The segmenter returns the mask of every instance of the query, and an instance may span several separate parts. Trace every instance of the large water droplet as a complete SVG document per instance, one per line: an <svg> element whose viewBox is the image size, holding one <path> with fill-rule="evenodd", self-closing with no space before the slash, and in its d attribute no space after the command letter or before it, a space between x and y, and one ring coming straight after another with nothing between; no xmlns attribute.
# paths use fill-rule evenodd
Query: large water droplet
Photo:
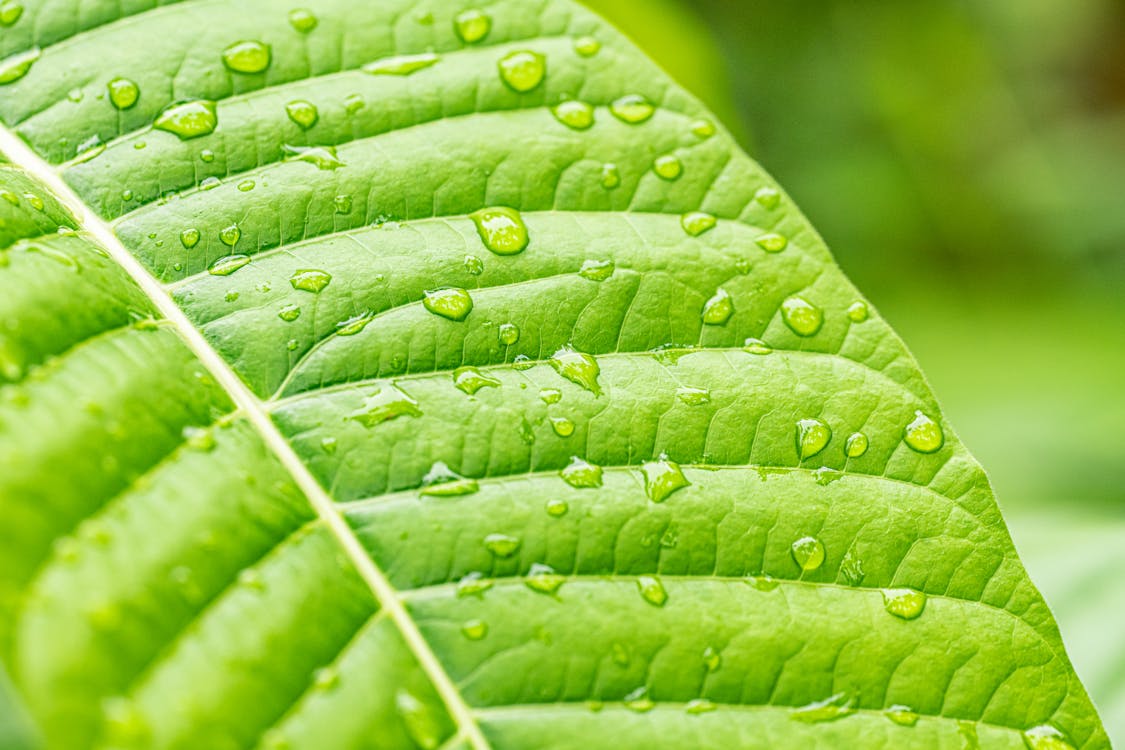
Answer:
<svg viewBox="0 0 1125 750"><path fill-rule="evenodd" d="M384 422L405 416L414 417L421 417L422 413L417 401L396 386L389 384L383 386L374 394L366 398L362 407L348 415L348 418L358 422L368 429Z"/></svg>
<svg viewBox="0 0 1125 750"><path fill-rule="evenodd" d="M396 75L405 76L435 65L441 58L435 53L423 53L421 54L397 56L374 61L363 66L362 70L366 73L374 75Z"/></svg>
<svg viewBox="0 0 1125 750"><path fill-rule="evenodd" d="M819 723L841 719L854 713L853 700L844 693L838 693L824 700L815 702L799 708L793 709L790 714L790 718L807 723Z"/></svg>
<svg viewBox="0 0 1125 750"><path fill-rule="evenodd" d="M520 331L517 325L510 323L503 323L498 328L498 338L501 343L507 346L511 346L517 343L520 337Z"/></svg>
<svg viewBox="0 0 1125 750"><path fill-rule="evenodd" d="M832 432L829 426L819 419L810 418L799 420L796 424L796 443L798 459L802 461L821 452L831 440Z"/></svg>
<svg viewBox="0 0 1125 750"><path fill-rule="evenodd" d="M685 232L691 236L699 236L715 227L717 222L716 217L708 213L696 211L685 214L681 217L681 225Z"/></svg>
<svg viewBox="0 0 1125 750"><path fill-rule="evenodd" d="M295 289L314 293L318 293L328 286L332 279L332 275L325 271L316 269L299 269L292 274L289 280L291 285Z"/></svg>
<svg viewBox="0 0 1125 750"><path fill-rule="evenodd" d="M662 583L657 576L643 575L637 578L637 584L642 597L647 602L658 607L662 607L668 599L668 595Z"/></svg>
<svg viewBox="0 0 1125 750"><path fill-rule="evenodd" d="M1064 734L1052 725L1044 724L1026 730L1022 733L1024 742L1029 750L1074 750L1074 746L1068 741Z"/></svg>
<svg viewBox="0 0 1125 750"><path fill-rule="evenodd" d="M848 437L845 444L845 453L850 458L857 458L865 454L869 445L869 441L866 435L861 432L856 432Z"/></svg>
<svg viewBox="0 0 1125 750"><path fill-rule="evenodd" d="M286 104L286 112L290 120L296 124L303 130L307 130L315 125L318 120L319 115L317 107L313 104L305 100L293 100Z"/></svg>
<svg viewBox="0 0 1125 750"><path fill-rule="evenodd" d="M920 718L919 714L907 706L895 704L884 710L884 715L891 721L896 724L901 726L912 727L916 725Z"/></svg>
<svg viewBox="0 0 1125 750"><path fill-rule="evenodd" d="M485 548L494 555L501 558L507 558L513 556L519 549L521 545L521 539L506 534L496 533L487 535L483 541Z"/></svg>
<svg viewBox="0 0 1125 750"><path fill-rule="evenodd" d="M313 165L322 170L334 170L346 166L338 157L334 146L297 146L283 143L282 149L286 156L286 161L302 161Z"/></svg>
<svg viewBox="0 0 1125 750"><path fill-rule="evenodd" d="M0 61L0 85L10 84L18 80L27 74L34 63L39 59L41 52L37 46L29 50L12 55Z"/></svg>
<svg viewBox="0 0 1125 750"><path fill-rule="evenodd" d="M644 476L646 495L654 502L658 503L662 502L675 492L690 485L678 464L662 456L659 460L642 463L641 469Z"/></svg>
<svg viewBox="0 0 1125 750"><path fill-rule="evenodd" d="M195 247L201 239L201 235L198 229L192 228L188 228L181 231L180 236L181 243L185 249L190 249Z"/></svg>
<svg viewBox="0 0 1125 750"><path fill-rule="evenodd" d="M566 346L556 351L549 361L552 367L563 377L598 396L602 394L598 379L600 372L600 368L595 358L591 355L577 350L570 346Z"/></svg>
<svg viewBox="0 0 1125 750"><path fill-rule="evenodd" d="M525 580L525 585L535 592L550 595L555 595L566 581L566 577L557 573L548 565L537 563L532 565Z"/></svg>
<svg viewBox="0 0 1125 750"><path fill-rule="evenodd" d="M118 77L113 79L108 82L107 87L110 101L113 106L120 110L127 109L135 105L139 97L139 87L132 81L125 78Z"/></svg>
<svg viewBox="0 0 1125 750"><path fill-rule="evenodd" d="M811 536L807 536L794 541L791 546L791 552L794 559L803 571L813 571L821 567L825 559L825 547L819 539Z"/></svg>
<svg viewBox="0 0 1125 750"><path fill-rule="evenodd" d="M498 64L501 79L509 88L519 93L524 93L532 91L542 83L546 73L546 60L544 56L538 53L524 50L512 52L501 59Z"/></svg>
<svg viewBox="0 0 1125 750"><path fill-rule="evenodd" d="M454 29L459 38L467 44L472 44L483 40L490 32L492 23L491 16L477 9L468 9L454 16Z"/></svg>
<svg viewBox="0 0 1125 750"><path fill-rule="evenodd" d="M783 320L788 327L799 336L806 337L815 335L820 329L823 323L823 311L817 306L798 296L787 298L781 305L781 312Z"/></svg>
<svg viewBox="0 0 1125 750"><path fill-rule="evenodd" d="M653 163L653 171L661 178L668 181L673 181L678 179L682 176L683 170L683 165L679 158L674 155L664 155L657 158Z"/></svg>
<svg viewBox="0 0 1125 750"><path fill-rule="evenodd" d="M501 386L501 381L493 377L483 374L478 368L470 366L462 366L453 372L454 385L460 390L469 395L474 395L484 387L497 387Z"/></svg>
<svg viewBox="0 0 1125 750"><path fill-rule="evenodd" d="M703 323L707 325L721 326L726 324L734 312L733 301L728 292L720 288L715 293L704 305L701 315Z"/></svg>
<svg viewBox="0 0 1125 750"><path fill-rule="evenodd" d="M892 589L883 589L882 593L885 610L893 615L902 619L909 620L915 619L921 615L926 603L926 595L922 592L908 588L894 588Z"/></svg>
<svg viewBox="0 0 1125 750"><path fill-rule="evenodd" d="M479 483L474 479L463 477L452 470L443 461L434 463L422 480L423 485L419 492L421 496L432 497L454 497L463 496L475 493L479 490Z"/></svg>
<svg viewBox="0 0 1125 750"><path fill-rule="evenodd" d="M270 46L259 41L240 41L229 46L221 53L222 61L225 67L234 72L248 74L260 73L269 67L271 59Z"/></svg>
<svg viewBox="0 0 1125 750"><path fill-rule="evenodd" d="M904 440L910 448L920 453L929 454L938 451L944 444L944 435L942 429L938 423L921 411L916 411L914 420L904 429Z"/></svg>
<svg viewBox="0 0 1125 750"><path fill-rule="evenodd" d="M430 312L453 321L463 321L469 314L474 306L470 295L465 289L459 288L447 287L434 290L428 290L424 292L423 306Z"/></svg>
<svg viewBox="0 0 1125 750"><path fill-rule="evenodd" d="M491 207L478 210L470 215L485 246L495 254L504 256L517 254L525 250L529 242L528 230L518 210L506 207Z"/></svg>
<svg viewBox="0 0 1125 750"><path fill-rule="evenodd" d="M301 33L308 33L315 29L318 24L318 20L311 10L303 9L295 9L289 12L288 19L291 26L297 31Z"/></svg>
<svg viewBox="0 0 1125 750"><path fill-rule="evenodd" d="M603 482L603 469L577 456L572 456L569 465L560 471L560 476L572 487L579 489L588 489L601 487Z"/></svg>
<svg viewBox="0 0 1125 750"><path fill-rule="evenodd" d="M232 224L220 230L219 235L220 241L227 246L232 247L237 244L241 236L241 231L237 224Z"/></svg>
<svg viewBox="0 0 1125 750"><path fill-rule="evenodd" d="M153 124L154 128L175 134L181 139L185 140L206 135L214 131L217 125L216 107L214 102L205 100L194 100L170 105L159 114Z"/></svg>
<svg viewBox="0 0 1125 750"><path fill-rule="evenodd" d="M243 254L235 254L222 257L213 262L208 268L209 274L217 276L228 276L250 263L250 257Z"/></svg>
<svg viewBox="0 0 1125 750"><path fill-rule="evenodd" d="M557 120L568 127L575 130L587 130L594 124L594 108L585 102L570 100L559 104L551 109Z"/></svg>
<svg viewBox="0 0 1125 750"><path fill-rule="evenodd" d="M631 94L619 98L610 104L610 112L623 122L630 124L639 124L652 118L655 112L655 107L645 97L635 94Z"/></svg>

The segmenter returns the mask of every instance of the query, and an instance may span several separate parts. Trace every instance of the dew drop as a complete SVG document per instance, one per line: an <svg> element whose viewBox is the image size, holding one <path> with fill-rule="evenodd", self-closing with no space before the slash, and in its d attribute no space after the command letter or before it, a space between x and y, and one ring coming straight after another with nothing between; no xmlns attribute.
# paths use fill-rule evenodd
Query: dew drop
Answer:
<svg viewBox="0 0 1125 750"><path fill-rule="evenodd" d="M717 222L716 217L710 214L696 211L685 214L681 217L681 225L685 232L691 236L696 237L701 235L715 227Z"/></svg>
<svg viewBox="0 0 1125 750"><path fill-rule="evenodd" d="M865 576L865 572L862 561L850 548L842 560L840 569L841 573L848 584L852 586L857 586L861 584Z"/></svg>
<svg viewBox="0 0 1125 750"><path fill-rule="evenodd" d="M574 130L586 130L594 125L594 107L584 102L573 100L569 100L551 108L552 113L559 122Z"/></svg>
<svg viewBox="0 0 1125 750"><path fill-rule="evenodd" d="M349 336L356 335L365 329L366 327L374 318L373 314L370 311L357 314L337 323L335 332L337 336Z"/></svg>
<svg viewBox="0 0 1125 750"><path fill-rule="evenodd" d="M314 165L317 169L326 171L333 170L346 166L338 157L334 146L297 146L283 143L282 149L286 156L286 161L301 161Z"/></svg>
<svg viewBox="0 0 1125 750"><path fill-rule="evenodd" d="M683 172L683 165L679 158L674 155L664 155L657 158L653 164L653 171L661 178L668 181L673 181L679 179Z"/></svg>
<svg viewBox="0 0 1125 750"><path fill-rule="evenodd" d="M570 508L566 501L556 498L547 501L545 508L548 515L554 518L558 518L566 514Z"/></svg>
<svg viewBox="0 0 1125 750"><path fill-rule="evenodd" d="M882 589L884 606L887 612L899 618L906 620L913 620L921 615L926 603L926 594L909 588Z"/></svg>
<svg viewBox="0 0 1125 750"><path fill-rule="evenodd" d="M1074 746L1068 741L1064 734L1052 725L1044 724L1026 730L1022 733L1024 742L1029 750L1074 750Z"/></svg>
<svg viewBox="0 0 1125 750"><path fill-rule="evenodd" d="M189 228L181 231L180 236L181 243L185 249L190 249L195 247L200 240L201 236L199 231L194 228Z"/></svg>
<svg viewBox="0 0 1125 750"><path fill-rule="evenodd" d="M254 180L247 179L240 181L237 185L237 189L241 192L248 192L254 189L256 185Z"/></svg>
<svg viewBox="0 0 1125 750"><path fill-rule="evenodd" d="M813 418L799 420L796 424L796 445L798 458L802 461L821 452L830 442L832 435L831 428L821 420Z"/></svg>
<svg viewBox="0 0 1125 750"><path fill-rule="evenodd" d="M206 163L210 163L214 161L215 157L214 152L210 149L202 149L199 154L200 160Z"/></svg>
<svg viewBox="0 0 1125 750"><path fill-rule="evenodd" d="M655 107L643 96L636 94L631 94L619 98L611 103L610 110L613 115L623 122L630 124L637 124L642 123L652 118L655 112Z"/></svg>
<svg viewBox="0 0 1125 750"><path fill-rule="evenodd" d="M444 734L444 710L440 713L405 689L400 688L395 695L395 706L406 732L415 745L425 750L436 750L441 744Z"/></svg>
<svg viewBox="0 0 1125 750"><path fill-rule="evenodd" d="M294 9L289 12L288 19L291 26L300 33L308 33L317 27L318 21L317 17L309 9Z"/></svg>
<svg viewBox="0 0 1125 750"><path fill-rule="evenodd" d="M553 388L542 388L539 393L539 397L544 403L549 404L557 403L561 400L562 396L561 390Z"/></svg>
<svg viewBox="0 0 1125 750"><path fill-rule="evenodd" d="M358 94L353 94L346 97L344 101L345 111L348 115L354 115L365 107L366 103L362 96Z"/></svg>
<svg viewBox="0 0 1125 750"><path fill-rule="evenodd" d="M601 48L601 44L598 40L591 36L582 36L574 40L574 48L577 54L584 57L591 57L597 54Z"/></svg>
<svg viewBox="0 0 1125 750"><path fill-rule="evenodd" d="M537 563L532 565L525 580L525 585L534 592L550 595L555 595L566 581L565 576L558 574L548 565Z"/></svg>
<svg viewBox="0 0 1125 750"><path fill-rule="evenodd" d="M868 306L863 301L858 301L849 306L847 313L848 319L853 322L858 323L866 321L869 316Z"/></svg>
<svg viewBox="0 0 1125 750"><path fill-rule="evenodd" d="M709 646L705 648L702 656L703 662L708 672L714 672L720 669L722 662L722 658L720 652L713 647Z"/></svg>
<svg viewBox="0 0 1125 750"><path fill-rule="evenodd" d="M658 607L662 607L666 602L668 598L667 592L659 578L655 576L644 575L637 578L637 584L642 598L647 602Z"/></svg>
<svg viewBox="0 0 1125 750"><path fill-rule="evenodd" d="M466 44L473 44L481 41L486 38L491 29L492 23L491 17L482 11L475 9L468 9L454 16L454 28L458 37Z"/></svg>
<svg viewBox="0 0 1125 750"><path fill-rule="evenodd" d="M809 572L820 568L825 559L825 547L818 538L807 536L794 541L791 546L791 552L794 559L803 571Z"/></svg>
<svg viewBox="0 0 1125 750"><path fill-rule="evenodd" d="M250 263L250 257L243 254L235 254L220 258L213 262L208 268L209 274L217 276L228 276Z"/></svg>
<svg viewBox="0 0 1125 750"><path fill-rule="evenodd" d="M464 623L461 628L462 633L468 640L479 641L486 637L488 632L488 627L487 623L479 619L472 619Z"/></svg>
<svg viewBox="0 0 1125 750"><path fill-rule="evenodd" d="M483 541L486 549L496 557L504 558L508 558L514 555L519 549L521 545L520 538L498 533L487 535Z"/></svg>
<svg viewBox="0 0 1125 750"><path fill-rule="evenodd" d="M224 244L231 247L237 244L241 236L241 231L237 224L232 224L220 230L219 237L220 241Z"/></svg>
<svg viewBox="0 0 1125 750"><path fill-rule="evenodd" d="M373 75L391 75L406 76L434 65L440 60L439 55L432 53L421 53L421 54L397 56L374 61L362 67L363 72Z"/></svg>
<svg viewBox="0 0 1125 750"><path fill-rule="evenodd" d="M685 711L690 715L697 715L712 712L717 710L717 706L710 700L702 698L697 698L689 701L685 706Z"/></svg>
<svg viewBox="0 0 1125 750"><path fill-rule="evenodd" d="M318 293L328 286L332 279L332 275L325 271L316 269L299 269L293 273L289 280L291 285L295 289L314 293Z"/></svg>
<svg viewBox="0 0 1125 750"><path fill-rule="evenodd" d="M734 312L733 301L728 292L719 288L714 295L705 303L701 314L702 322L707 325L721 326L726 324Z"/></svg>
<svg viewBox="0 0 1125 750"><path fill-rule="evenodd" d="M645 482L645 491L650 500L656 503L662 502L677 491L691 485L678 464L663 456L658 460L643 463L641 468Z"/></svg>
<svg viewBox="0 0 1125 750"><path fill-rule="evenodd" d="M45 201L39 196L30 192L25 192L24 197L33 210L42 211L45 209Z"/></svg>
<svg viewBox="0 0 1125 750"><path fill-rule="evenodd" d="M216 442L214 435L210 429L193 426L183 427L182 436L184 440L184 445L187 449L199 452L209 452L215 448Z"/></svg>
<svg viewBox="0 0 1125 750"><path fill-rule="evenodd" d="M17 0L6 0L0 4L0 25L7 27L14 25L22 15L25 7Z"/></svg>
<svg viewBox="0 0 1125 750"><path fill-rule="evenodd" d="M777 207L780 203L781 194L776 188L765 186L756 191L754 198L760 205L767 209L771 210Z"/></svg>
<svg viewBox="0 0 1125 750"><path fill-rule="evenodd" d="M550 365L563 377L597 396L601 395L602 391L598 382L600 368L595 358L591 355L577 350L570 346L566 346L556 351L549 360Z"/></svg>
<svg viewBox="0 0 1125 750"><path fill-rule="evenodd" d="M389 384L380 388L376 393L366 398L362 407L348 415L348 418L358 422L368 429L382 423L404 416L415 417L423 416L417 401L394 385Z"/></svg>
<svg viewBox="0 0 1125 750"><path fill-rule="evenodd" d="M765 342L760 339L754 338L746 338L742 347L745 352L756 355L766 355L772 353L772 348Z"/></svg>
<svg viewBox="0 0 1125 750"><path fill-rule="evenodd" d="M474 395L484 387L501 387L501 381L493 377L483 374L478 368L471 366L463 366L453 371L454 386L468 395Z"/></svg>
<svg viewBox="0 0 1125 750"><path fill-rule="evenodd" d="M711 400L711 394L708 389L685 386L677 388L676 395L680 401L690 406L698 406L708 404Z"/></svg>
<svg viewBox="0 0 1125 750"><path fill-rule="evenodd" d="M589 489L601 487L603 482L603 469L577 456L572 456L569 464L560 471L560 475L567 484L576 489Z"/></svg>
<svg viewBox="0 0 1125 750"><path fill-rule="evenodd" d="M285 107L288 118L303 130L307 130L314 126L318 120L319 114L317 107L310 102L303 100L294 100L287 103Z"/></svg>
<svg viewBox="0 0 1125 750"><path fill-rule="evenodd" d="M24 52L10 56L0 61L0 85L10 84L20 79L27 74L34 63L39 59L41 52L37 46Z"/></svg>
<svg viewBox="0 0 1125 750"><path fill-rule="evenodd" d="M931 454L941 449L944 444L944 435L940 425L922 411L916 411L914 420L904 429L904 440L911 449L920 453Z"/></svg>
<svg viewBox="0 0 1125 750"><path fill-rule="evenodd" d="M139 89L135 82L125 78L120 77L112 79L108 82L107 86L109 98L112 105L119 110L127 109L135 105L139 97Z"/></svg>
<svg viewBox="0 0 1125 750"><path fill-rule="evenodd" d="M482 597L485 592L493 587L493 581L485 578L481 572L470 572L459 580L456 586L456 594L458 598L462 598L470 596Z"/></svg>
<svg viewBox="0 0 1125 750"><path fill-rule="evenodd" d="M491 207L478 210L470 215L485 246L492 252L500 256L515 255L525 250L529 242L528 230L518 210L506 207Z"/></svg>
<svg viewBox="0 0 1125 750"><path fill-rule="evenodd" d="M756 244L764 250L771 253L777 253L782 251L788 246L788 241L786 237L777 233L767 233L760 236L755 240Z"/></svg>
<svg viewBox="0 0 1125 750"><path fill-rule="evenodd" d="M217 119L215 103L207 100L194 100L170 105L158 115L153 124L154 128L174 134L182 140L186 140L210 134L214 131L217 125Z"/></svg>
<svg viewBox="0 0 1125 750"><path fill-rule="evenodd" d="M433 290L426 290L424 294L423 305L429 312L453 321L462 321L469 315L474 305L468 292L461 288L447 287Z"/></svg>
<svg viewBox="0 0 1125 750"><path fill-rule="evenodd" d="M320 442L321 451L328 455L334 455L338 449L338 442L337 438L331 437L325 437Z"/></svg>
<svg viewBox="0 0 1125 750"><path fill-rule="evenodd" d="M900 726L913 727L918 723L920 717L919 714L909 707L897 704L891 706L884 710L884 715L892 722Z"/></svg>
<svg viewBox="0 0 1125 750"><path fill-rule="evenodd" d="M352 199L350 195L346 194L341 194L334 197L334 209L337 214L345 214L350 213L352 206Z"/></svg>
<svg viewBox="0 0 1125 750"><path fill-rule="evenodd" d="M805 706L791 710L790 717L794 720L806 723L819 723L837 720L848 716L854 713L853 700L844 693L838 693L824 700L811 703Z"/></svg>
<svg viewBox="0 0 1125 750"><path fill-rule="evenodd" d="M222 61L225 67L233 72L247 74L261 73L269 66L271 59L270 46L258 41L240 41L229 46L221 53Z"/></svg>
<svg viewBox="0 0 1125 750"><path fill-rule="evenodd" d="M787 298L781 305L781 314L784 322L793 332L800 336L805 337L813 336L820 330L823 323L823 311L817 306L798 296Z"/></svg>
<svg viewBox="0 0 1125 750"><path fill-rule="evenodd" d="M532 91L542 83L546 73L546 60L544 56L538 53L524 50L512 52L501 59L498 64L499 73L502 80L509 88L518 93L524 93Z"/></svg>
<svg viewBox="0 0 1125 750"><path fill-rule="evenodd" d="M498 337L500 342L505 345L510 346L515 344L519 341L520 333L519 327L512 323L504 323L499 326L498 331Z"/></svg>
<svg viewBox="0 0 1125 750"><path fill-rule="evenodd" d="M706 139L712 137L716 132L715 124L711 120L705 119L700 119L693 122L691 128L692 134L702 139Z"/></svg>
<svg viewBox="0 0 1125 750"><path fill-rule="evenodd" d="M620 186L621 180L619 169L615 164L604 164L601 173L601 184L604 189L609 190L613 190Z"/></svg>
<svg viewBox="0 0 1125 750"><path fill-rule="evenodd" d="M282 307L278 313L278 317L285 322L292 322L298 319L301 313L301 309L298 305L292 304L287 304Z"/></svg>
<svg viewBox="0 0 1125 750"><path fill-rule="evenodd" d="M613 274L615 270L615 263L611 260L586 259L583 263L579 271L579 275L583 278L593 281L600 282L609 279Z"/></svg>
<svg viewBox="0 0 1125 750"><path fill-rule="evenodd" d="M463 477L452 470L443 461L434 463L422 480L422 487L418 493L423 497L457 497L476 493L479 489L479 483L474 479Z"/></svg>
<svg viewBox="0 0 1125 750"><path fill-rule="evenodd" d="M575 426L572 420L565 417L551 417L549 421L554 432L560 437L566 438L571 436L575 430Z"/></svg>

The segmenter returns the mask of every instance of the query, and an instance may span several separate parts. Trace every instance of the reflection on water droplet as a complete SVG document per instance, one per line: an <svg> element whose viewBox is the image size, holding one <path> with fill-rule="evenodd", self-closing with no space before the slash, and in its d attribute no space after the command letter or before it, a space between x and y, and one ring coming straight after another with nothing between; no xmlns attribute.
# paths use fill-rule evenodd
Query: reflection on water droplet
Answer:
<svg viewBox="0 0 1125 750"><path fill-rule="evenodd" d="M914 420L904 429L904 440L909 447L918 452L926 454L934 453L944 446L944 435L940 425L922 411L916 411Z"/></svg>
<svg viewBox="0 0 1125 750"><path fill-rule="evenodd" d="M171 105L163 110L153 123L153 127L173 134L184 140L207 135L214 131L217 125L216 107L214 102L203 100L194 100Z"/></svg>
<svg viewBox="0 0 1125 750"><path fill-rule="evenodd" d="M499 533L490 534L482 540L486 549L494 555L501 558L507 558L513 556L519 549L521 545L521 541L519 538Z"/></svg>
<svg viewBox="0 0 1125 750"><path fill-rule="evenodd" d="M674 155L664 155L657 158L653 163L653 170L659 177L665 180L672 181L679 179L682 175L683 171L683 165L679 158Z"/></svg>
<svg viewBox="0 0 1125 750"><path fill-rule="evenodd" d="M821 329L823 322L823 311L817 306L798 296L787 298L782 304L781 311L783 321L796 334L803 337L813 336Z"/></svg>
<svg viewBox="0 0 1125 750"><path fill-rule="evenodd" d="M479 619L474 619L465 622L461 628L461 632L467 639L476 641L485 638L488 632L488 627L487 623Z"/></svg>
<svg viewBox="0 0 1125 750"><path fill-rule="evenodd" d="M807 723L819 723L837 720L848 716L854 713L853 700L844 693L838 693L824 700L815 702L799 708L793 709L790 713L791 719Z"/></svg>
<svg viewBox="0 0 1125 750"><path fill-rule="evenodd" d="M570 100L553 107L551 111L559 122L574 130L587 130L594 124L594 108L585 102Z"/></svg>
<svg viewBox="0 0 1125 750"><path fill-rule="evenodd" d="M863 455L867 451L869 444L867 436L861 432L856 432L848 437L845 444L845 453L850 458L857 458Z"/></svg>
<svg viewBox="0 0 1125 750"><path fill-rule="evenodd" d="M368 63L362 67L363 72L373 75L394 75L405 76L435 65L440 59L439 55L432 53L411 54L381 59Z"/></svg>
<svg viewBox="0 0 1125 750"><path fill-rule="evenodd" d="M818 538L807 536L794 541L791 546L791 552L794 559L803 571L813 571L821 567L825 559L826 554L824 545Z"/></svg>
<svg viewBox="0 0 1125 750"><path fill-rule="evenodd" d="M647 602L655 606L660 607L664 606L668 598L668 594L659 578L655 576L644 575L637 578L637 584L642 597Z"/></svg>
<svg viewBox="0 0 1125 750"><path fill-rule="evenodd" d="M485 578L481 572L470 572L459 580L456 587L457 597L462 598L470 596L482 597L485 592L493 587L494 583L490 580Z"/></svg>
<svg viewBox="0 0 1125 750"><path fill-rule="evenodd" d="M546 60L544 56L538 53L524 50L509 53L498 62L498 67L502 81L512 90L519 93L524 93L532 91L542 83L546 73Z"/></svg>
<svg viewBox="0 0 1125 750"><path fill-rule="evenodd" d="M699 236L715 227L717 222L716 217L707 213L697 211L684 214L681 218L681 226L687 234L694 237Z"/></svg>
<svg viewBox="0 0 1125 750"><path fill-rule="evenodd" d="M884 710L884 715L891 721L896 724L901 726L912 727L916 725L920 718L919 714L907 706L895 704Z"/></svg>
<svg viewBox="0 0 1125 750"><path fill-rule="evenodd" d="M303 130L307 130L315 125L319 117L319 113L317 107L310 102L303 100L294 100L287 103L285 107L287 115L291 121L298 125Z"/></svg>
<svg viewBox="0 0 1125 750"><path fill-rule="evenodd" d="M560 476L572 487L579 489L588 489L601 487L603 480L603 469L577 456L572 456L569 465L560 471Z"/></svg>
<svg viewBox="0 0 1125 750"><path fill-rule="evenodd" d="M217 276L228 276L250 263L250 257L242 254L236 254L222 257L213 262L208 268L208 273Z"/></svg>
<svg viewBox="0 0 1125 750"><path fill-rule="evenodd" d="M701 315L703 323L707 325L721 326L726 324L734 312L733 301L728 292L720 288L715 293L704 305Z"/></svg>
<svg viewBox="0 0 1125 750"><path fill-rule="evenodd" d="M139 97L139 87L132 81L125 78L118 77L110 80L107 85L110 102L116 108L120 110L127 109L135 105Z"/></svg>
<svg viewBox="0 0 1125 750"><path fill-rule="evenodd" d="M756 244L764 250L771 253L776 253L780 252L786 248L788 244L787 238L780 234L774 233L768 233L760 236L755 240Z"/></svg>
<svg viewBox="0 0 1125 750"><path fill-rule="evenodd" d="M623 122L630 124L639 124L652 118L655 112L655 107L643 96L636 94L631 94L619 98L610 104L610 112Z"/></svg>
<svg viewBox="0 0 1125 750"><path fill-rule="evenodd" d="M269 66L271 59L270 46L258 41L241 41L228 46L222 53L222 60L225 67L234 72L248 74L259 73L263 71Z"/></svg>
<svg viewBox="0 0 1125 750"><path fill-rule="evenodd" d="M528 230L518 210L506 207L491 207L478 210L470 215L485 246L492 252L500 256L515 255L525 250L529 242Z"/></svg>
<svg viewBox="0 0 1125 750"><path fill-rule="evenodd" d="M818 419L810 418L799 420L796 424L796 444L798 459L802 461L823 451L830 441L832 436L832 431L826 423Z"/></svg>
<svg viewBox="0 0 1125 750"><path fill-rule="evenodd" d="M539 391L539 396L542 401L547 404L551 404L558 403L562 397L562 393L559 389L551 388L544 388Z"/></svg>
<svg viewBox="0 0 1125 750"><path fill-rule="evenodd" d="M289 280L291 285L294 289L314 293L318 293L328 286L332 279L332 275L325 271L316 269L298 269L292 275Z"/></svg>
<svg viewBox="0 0 1125 750"><path fill-rule="evenodd" d="M699 138L704 139L712 137L716 132L715 124L710 120L704 118L697 120L692 123L691 132Z"/></svg>
<svg viewBox="0 0 1125 750"><path fill-rule="evenodd" d="M358 422L368 429L384 422L404 416L421 417L422 413L417 402L406 393L394 385L389 384L382 387L374 394L366 398L362 407L348 415L348 418Z"/></svg>
<svg viewBox="0 0 1125 750"><path fill-rule="evenodd" d="M190 228L183 230L180 234L181 243L185 249L191 249L197 245L201 237L200 232L194 228Z"/></svg>
<svg viewBox="0 0 1125 750"><path fill-rule="evenodd" d="M841 563L841 573L848 584L852 586L857 586L861 584L865 576L865 573L862 562L851 548L845 555Z"/></svg>
<svg viewBox="0 0 1125 750"><path fill-rule="evenodd" d="M562 376L597 396L602 394L598 379L600 372L600 368L596 360L592 355L578 351L569 345L556 351L549 361L550 365Z"/></svg>
<svg viewBox="0 0 1125 750"><path fill-rule="evenodd" d="M887 612L902 619L909 620L915 619L921 615L926 603L926 594L909 588L895 588L893 589L883 589L882 593L885 608Z"/></svg>
<svg viewBox="0 0 1125 750"><path fill-rule="evenodd" d="M600 282L609 279L613 274L615 270L615 263L611 260L602 260L588 259L583 262L578 274L583 278L594 281Z"/></svg>
<svg viewBox="0 0 1125 750"><path fill-rule="evenodd" d="M460 288L447 287L434 290L426 290L424 294L423 305L429 312L456 322L463 321L473 309L473 302L468 292Z"/></svg>
<svg viewBox="0 0 1125 750"><path fill-rule="evenodd" d="M460 39L467 44L472 44L483 40L491 30L492 21L490 16L478 9L468 9L454 16L454 29Z"/></svg>

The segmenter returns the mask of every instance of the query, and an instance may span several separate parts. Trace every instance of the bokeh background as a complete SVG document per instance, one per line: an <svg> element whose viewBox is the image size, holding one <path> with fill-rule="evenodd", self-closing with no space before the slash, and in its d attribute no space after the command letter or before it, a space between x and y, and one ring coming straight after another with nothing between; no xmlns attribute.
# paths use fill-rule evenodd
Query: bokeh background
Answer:
<svg viewBox="0 0 1125 750"><path fill-rule="evenodd" d="M807 0L585 0L633 38L678 80L706 101L742 143L787 189L826 239L844 269L906 340L933 384L949 420L988 471L1022 558L1057 615L1072 659L1099 707L1116 746L1125 744L1125 0Z"/></svg>

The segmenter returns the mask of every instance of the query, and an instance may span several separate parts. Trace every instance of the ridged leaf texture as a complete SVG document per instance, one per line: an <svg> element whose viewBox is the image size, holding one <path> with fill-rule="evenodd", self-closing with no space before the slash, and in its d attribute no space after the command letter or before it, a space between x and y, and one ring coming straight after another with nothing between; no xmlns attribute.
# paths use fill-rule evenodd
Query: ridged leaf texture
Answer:
<svg viewBox="0 0 1125 750"><path fill-rule="evenodd" d="M1043 602L1018 560L983 472L956 438L905 346L844 276L805 217L699 104L613 30L569 0L318 0L290 8L271 0L9 0L0 7L0 147L0 509L0 726L9 745L65 749L416 748L1105 748L1109 743Z"/></svg>

